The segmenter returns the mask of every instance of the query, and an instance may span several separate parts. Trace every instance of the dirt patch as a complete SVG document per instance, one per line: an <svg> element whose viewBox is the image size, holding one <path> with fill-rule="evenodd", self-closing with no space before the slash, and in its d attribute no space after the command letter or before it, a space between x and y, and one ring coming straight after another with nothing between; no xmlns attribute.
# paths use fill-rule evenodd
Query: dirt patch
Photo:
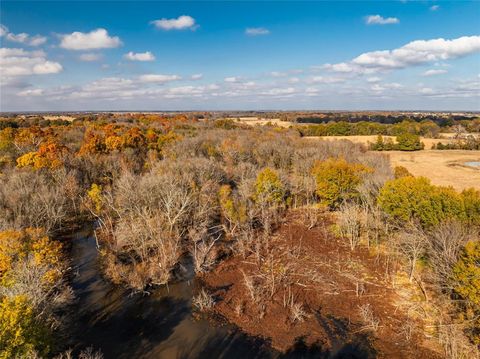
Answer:
<svg viewBox="0 0 480 359"><path fill-rule="evenodd" d="M330 235L327 226L331 221L326 217L321 226L308 230L296 213L291 213L284 224L268 239L268 243L260 255L253 253L244 256L235 256L225 261L213 272L201 278L217 298L215 311L250 335L262 337L271 341L273 347L284 352L301 343L307 347L317 347L330 354L363 353L361 357L415 358L441 358L438 354L426 347L420 330L411 330L405 327L421 329L422 322L408 317L401 308L396 307L397 295L388 282L389 273L394 269L387 259L379 255L373 255L364 247L351 252L347 243Z"/></svg>

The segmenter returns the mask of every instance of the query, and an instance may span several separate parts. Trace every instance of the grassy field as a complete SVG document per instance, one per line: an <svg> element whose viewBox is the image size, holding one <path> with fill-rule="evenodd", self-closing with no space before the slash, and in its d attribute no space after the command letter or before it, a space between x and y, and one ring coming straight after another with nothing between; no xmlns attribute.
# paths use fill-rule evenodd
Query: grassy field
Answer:
<svg viewBox="0 0 480 359"><path fill-rule="evenodd" d="M409 170L414 176L423 176L429 178L434 184L446 186L452 186L458 190L473 187L480 189L480 170L463 164L468 161L480 161L480 151L454 150L429 150L427 151L406 152L398 151L393 151L387 152L393 166L403 166Z"/></svg>
<svg viewBox="0 0 480 359"><path fill-rule="evenodd" d="M433 139L421 138L425 145L425 150L421 151L408 152L400 151L389 151L384 153L390 158L393 167L398 166L403 166L409 170L414 176L423 176L429 178L433 184L447 186L453 186L455 189L460 190L471 187L480 188L480 169L465 166L464 163L468 161L480 161L480 151L454 150L431 150L432 144L441 142L445 144L454 140L448 139L450 134L442 134L446 139ZM374 142L377 136L329 136L322 139L331 140L335 140L346 139L354 142L366 144L369 142ZM383 136L386 138L390 136Z"/></svg>
<svg viewBox="0 0 480 359"><path fill-rule="evenodd" d="M238 122L248 125L252 126L261 125L265 125L269 123L273 125L282 127L287 128L293 125L294 125L294 123L287 121L283 121L277 118L275 119L268 119L256 117L242 117L238 118L228 118Z"/></svg>

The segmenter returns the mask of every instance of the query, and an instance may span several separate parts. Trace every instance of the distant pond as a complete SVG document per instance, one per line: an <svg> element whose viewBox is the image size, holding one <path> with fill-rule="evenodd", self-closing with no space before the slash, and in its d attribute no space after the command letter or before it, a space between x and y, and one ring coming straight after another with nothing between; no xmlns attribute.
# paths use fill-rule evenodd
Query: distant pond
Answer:
<svg viewBox="0 0 480 359"><path fill-rule="evenodd" d="M466 162L463 164L470 167L479 168L480 168L480 161L468 161L470 162Z"/></svg>

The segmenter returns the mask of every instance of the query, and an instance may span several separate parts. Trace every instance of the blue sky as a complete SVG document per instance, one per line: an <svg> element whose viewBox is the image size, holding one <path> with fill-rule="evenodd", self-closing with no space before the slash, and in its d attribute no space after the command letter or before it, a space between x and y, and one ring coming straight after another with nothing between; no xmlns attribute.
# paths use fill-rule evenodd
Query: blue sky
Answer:
<svg viewBox="0 0 480 359"><path fill-rule="evenodd" d="M53 110L149 110L290 109L480 110L480 1L437 1L235 2L167 2L87 1L81 2L1 1L0 111Z"/></svg>

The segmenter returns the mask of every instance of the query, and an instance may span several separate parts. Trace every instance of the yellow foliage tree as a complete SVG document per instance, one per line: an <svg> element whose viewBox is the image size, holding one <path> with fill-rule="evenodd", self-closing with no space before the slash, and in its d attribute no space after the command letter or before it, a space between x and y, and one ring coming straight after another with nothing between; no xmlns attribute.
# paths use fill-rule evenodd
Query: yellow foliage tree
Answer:
<svg viewBox="0 0 480 359"><path fill-rule="evenodd" d="M232 188L228 185L222 185L219 191L219 201L223 216L228 220L230 227L231 232L240 224L246 222L246 207L234 199L232 193Z"/></svg>
<svg viewBox="0 0 480 359"><path fill-rule="evenodd" d="M37 318L34 308L25 296L18 295L10 298L6 297L2 298L0 302L0 359L23 358L29 358L37 354L41 356L46 356L50 350L51 342L48 329Z"/></svg>
<svg viewBox="0 0 480 359"><path fill-rule="evenodd" d="M8 285L9 281L10 273L15 263L24 259L31 254L34 260L34 264L40 266L45 266L47 270L44 276L45 284L50 284L56 281L61 274L60 268L62 256L62 247L60 243L49 239L42 229L27 228L21 231L12 230L0 232L0 284Z"/></svg>
<svg viewBox="0 0 480 359"><path fill-rule="evenodd" d="M35 152L29 152L21 156L16 160L17 164L17 167L21 168L24 167L32 167L34 166L37 155L37 154L36 150Z"/></svg>
<svg viewBox="0 0 480 359"><path fill-rule="evenodd" d="M97 214L101 211L102 207L102 188L101 186L94 183L93 183L90 189L90 190L87 191L87 195L91 202L92 202L94 209L97 213Z"/></svg>
<svg viewBox="0 0 480 359"><path fill-rule="evenodd" d="M357 187L362 181L362 175L374 171L369 167L360 164L350 163L343 159L335 159L331 158L327 160L316 162L312 169L312 173L316 181L316 193L322 203L331 207L335 207L343 201L356 197L358 194Z"/></svg>
<svg viewBox="0 0 480 359"><path fill-rule="evenodd" d="M107 151L111 152L114 151L119 151L121 150L123 145L123 141L121 137L116 135L111 135L105 139L105 144Z"/></svg>
<svg viewBox="0 0 480 359"><path fill-rule="evenodd" d="M255 193L254 198L257 202L261 202L265 201L274 204L280 204L284 199L286 192L283 184L277 172L269 168L266 168L258 174L255 184Z"/></svg>
<svg viewBox="0 0 480 359"><path fill-rule="evenodd" d="M62 164L62 158L67 152L67 148L54 142L48 142L40 145L38 150L34 152L29 152L23 155L17 159L17 167L21 168L24 167L32 167L35 169L47 168L54 169L60 167Z"/></svg>

